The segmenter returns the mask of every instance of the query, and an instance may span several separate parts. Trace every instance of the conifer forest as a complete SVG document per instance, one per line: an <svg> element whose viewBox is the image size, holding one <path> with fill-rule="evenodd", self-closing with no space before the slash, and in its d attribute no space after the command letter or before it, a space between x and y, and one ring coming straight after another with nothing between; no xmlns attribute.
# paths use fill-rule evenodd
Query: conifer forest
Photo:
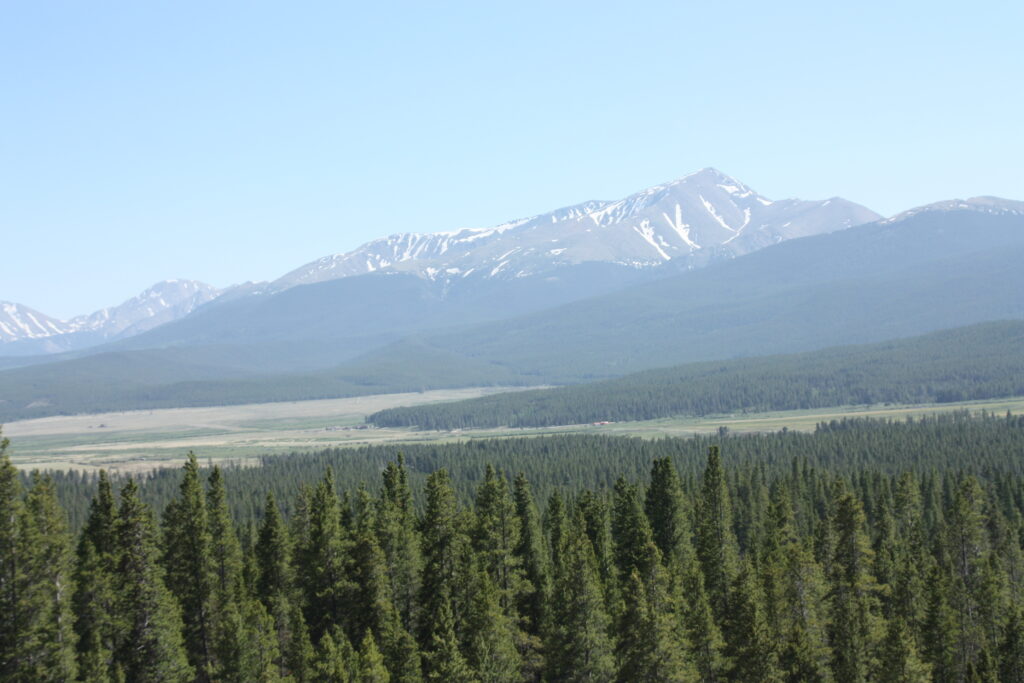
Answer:
<svg viewBox="0 0 1024 683"><path fill-rule="evenodd" d="M846 420L819 425L816 431L649 440L616 437L562 436L336 450L269 457L258 467L208 466L191 453L180 468L138 476L18 471L0 444L0 681L183 682L646 681L1024 682L1024 417L958 414L904 421Z"/></svg>

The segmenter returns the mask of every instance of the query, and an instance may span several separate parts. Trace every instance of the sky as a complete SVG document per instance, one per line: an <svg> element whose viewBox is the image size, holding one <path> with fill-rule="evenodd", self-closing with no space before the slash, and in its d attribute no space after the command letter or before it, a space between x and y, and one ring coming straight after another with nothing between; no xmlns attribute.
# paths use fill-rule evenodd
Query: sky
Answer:
<svg viewBox="0 0 1024 683"><path fill-rule="evenodd" d="M0 296L62 319L119 303L162 279L194 278L218 286L273 279L311 260L390 234L488 226L591 199L614 199L711 165L772 198L847 198L887 215L936 200L982 195L1024 199L1024 52L1020 40L1024 3L1016 2L644 2L229 2L55 2L0 3Z"/></svg>

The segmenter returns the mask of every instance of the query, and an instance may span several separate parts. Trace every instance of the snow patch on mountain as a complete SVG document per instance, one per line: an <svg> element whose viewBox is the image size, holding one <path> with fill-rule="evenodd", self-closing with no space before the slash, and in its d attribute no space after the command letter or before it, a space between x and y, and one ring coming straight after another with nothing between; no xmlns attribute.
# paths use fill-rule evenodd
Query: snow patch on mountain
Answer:
<svg viewBox="0 0 1024 683"><path fill-rule="evenodd" d="M220 290L200 282L188 280L167 280L154 285L138 295L117 306L104 308L87 315L78 316L66 321L56 319L17 303L0 302L0 343L48 339L54 341L54 345L46 350L65 350L64 337L88 335L97 342L133 335L185 316L200 306L214 299L220 294Z"/></svg>
<svg viewBox="0 0 1024 683"><path fill-rule="evenodd" d="M716 258L731 258L786 239L826 232L880 219L875 212L838 198L828 203L787 200L775 201L761 196L745 184L714 169L707 168L662 185L654 186L615 201L592 200L543 214L522 218L491 228L469 228L437 233L400 233L372 241L352 251L328 256L291 271L270 285L271 292L295 286L380 271L411 273L432 280L457 275L461 277L518 277L545 272L561 266L590 262L614 263L644 269L682 258L688 265L702 265Z"/></svg>

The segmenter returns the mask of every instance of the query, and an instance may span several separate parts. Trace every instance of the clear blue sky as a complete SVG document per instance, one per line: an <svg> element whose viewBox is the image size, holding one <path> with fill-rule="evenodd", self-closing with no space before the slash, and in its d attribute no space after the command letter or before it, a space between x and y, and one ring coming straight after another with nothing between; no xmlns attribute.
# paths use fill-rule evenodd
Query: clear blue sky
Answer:
<svg viewBox="0 0 1024 683"><path fill-rule="evenodd" d="M219 285L274 278L297 266L389 233L490 225L592 198L615 198L706 166L716 166L772 198L844 196L886 214L944 198L990 194L1024 199L1024 46L1024 3L1016 2L529 2L90 2L3 2L0 20L0 296L62 318L120 302L161 278L193 278Z"/></svg>

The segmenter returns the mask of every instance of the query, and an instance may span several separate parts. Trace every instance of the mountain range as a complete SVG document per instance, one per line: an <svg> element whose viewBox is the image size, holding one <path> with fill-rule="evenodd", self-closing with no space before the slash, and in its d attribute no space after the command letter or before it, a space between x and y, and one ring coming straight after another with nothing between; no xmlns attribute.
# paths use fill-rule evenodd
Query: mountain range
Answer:
<svg viewBox="0 0 1024 683"><path fill-rule="evenodd" d="M221 294L220 290L200 282L189 280L170 280L157 283L140 294L116 306L104 308L87 315L80 315L66 321L59 320L20 304L0 301L0 354L21 354L53 353L88 347L108 341L132 336L185 316Z"/></svg>
<svg viewBox="0 0 1024 683"><path fill-rule="evenodd" d="M293 287L376 273L412 275L431 284L428 288L442 298L456 296L452 290L479 288L482 281L524 279L586 263L604 266L595 270L605 280L609 271L647 271L671 261L675 267L692 268L741 255L789 239L840 229L881 218L869 209L836 197L821 201L769 200L737 180L708 167L670 183L653 187L616 201L591 201L489 228L470 228L438 233L402 233L375 240L347 253L331 255L295 269L273 282L242 285L221 291L199 282L186 280L164 281L121 305L63 322L19 304L3 302L0 312L0 355L25 355L76 350L118 339L124 339L187 316L197 308L228 292L227 300L279 293ZM621 272L611 277L614 283L640 279L637 273ZM566 298L553 292L554 303Z"/></svg>
<svg viewBox="0 0 1024 683"><path fill-rule="evenodd" d="M276 281L233 287L176 319L145 329L126 327L98 346L50 355L1 359L0 420L70 412L301 399L484 384L576 383L681 363L811 350L844 343L867 343L1004 318L1024 318L1024 203L985 197L921 206L888 219L842 199L772 201L711 168L615 202L591 202L492 228L425 235L396 235L299 267Z"/></svg>

